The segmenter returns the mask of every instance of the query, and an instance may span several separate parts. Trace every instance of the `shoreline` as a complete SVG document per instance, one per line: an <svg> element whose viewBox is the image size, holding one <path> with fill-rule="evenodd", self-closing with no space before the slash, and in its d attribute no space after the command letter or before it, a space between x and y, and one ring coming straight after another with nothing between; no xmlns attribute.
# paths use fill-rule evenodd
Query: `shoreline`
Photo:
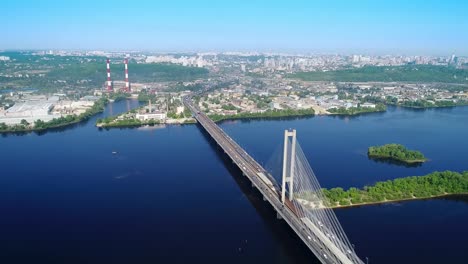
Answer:
<svg viewBox="0 0 468 264"><path fill-rule="evenodd" d="M150 124L146 123L142 124L128 124L122 125L106 125L96 124L95 126L99 129L103 129L122 128L133 128L146 127L150 127L160 125L192 125L198 123L196 122L184 122L180 123L174 122L176 123L158 123Z"/></svg>
<svg viewBox="0 0 468 264"><path fill-rule="evenodd" d="M371 111L367 111L352 113L336 113L330 112L327 114L324 115L326 116L355 116L369 114L376 113L380 113L388 111L386 109L384 110Z"/></svg>
<svg viewBox="0 0 468 264"><path fill-rule="evenodd" d="M87 121L93 117L105 111L105 107L108 105L109 101L102 98L95 102L95 103L92 107L85 112L80 115L76 116L77 119L70 122L63 123L43 128L39 128L33 127L17 130L0 130L0 134L8 135L9 134L25 134L35 132L45 132L56 129L64 128L81 123ZM103 104L101 108L95 110L96 104ZM71 115L62 116L59 118L66 118ZM48 121L49 122L55 119Z"/></svg>
<svg viewBox="0 0 468 264"><path fill-rule="evenodd" d="M468 105L468 103L466 104L453 105L447 106L428 106L424 107L414 106L410 106L398 104L386 104L388 105L396 107L399 107L411 109L423 110L428 109L446 108L463 107L467 107Z"/></svg>
<svg viewBox="0 0 468 264"><path fill-rule="evenodd" d="M226 121L243 120L273 120L295 118L309 118L317 116L328 116L335 117L358 116L367 114L378 113L382 113L387 111L387 109L382 110L367 112L360 112L351 114L349 113L323 113L305 114L289 115L271 116L263 115L260 112L258 115L246 116L238 116L232 115L226 116L222 116L219 118L213 118L209 116L215 123ZM105 125L96 123L95 126L98 128L103 128L107 129L116 128L135 128L147 126L151 126L151 124L143 124L121 125ZM168 125L188 125L195 124L198 122L194 121L193 122L175 123L154 123L154 125L159 125L163 124ZM419 163L423 163L428 161L427 159L423 161L418 160L416 161L406 161L394 159L398 161L405 163L412 164ZM459 105L457 106L431 107L425 108L420 108L418 109L440 108L451 107L468 106L468 105ZM390 157L368 157L374 159L390 159ZM413 107L408 107L390 104L390 106L407 108L411 108L416 109ZM9 133L19 132L24 132L22 131L12 131ZM23 131L26 132L31 132L36 130L31 130L29 131ZM10 132L0 132L0 133L8 133Z"/></svg>
<svg viewBox="0 0 468 264"><path fill-rule="evenodd" d="M463 192L465 193L448 193L439 195L435 195L427 197L421 197L407 198L394 200L390 200L373 202L368 202L356 204L344 205L338 205L327 207L328 208L334 209L349 208L363 206L377 205L391 203L403 202L407 201L420 200L426 200L439 198L444 197L455 196L460 195L464 196L468 195L468 192Z"/></svg>
<svg viewBox="0 0 468 264"><path fill-rule="evenodd" d="M260 116L262 115L254 116L233 116L231 115L227 116L223 116L219 118L213 118L209 116L213 121L213 122L217 123L225 121L236 120L247 120L251 119L253 120L268 119L272 120L286 118L302 118L314 117L316 114L307 114L301 115L300 114L296 115L272 116ZM95 126L99 128L119 128L128 127L128 128L135 127L140 127L145 126L151 124L145 123L140 124L124 125L104 125L101 123L97 123ZM190 125L195 124L198 122L195 120L191 121L181 122L170 122L156 123L153 125Z"/></svg>
<svg viewBox="0 0 468 264"><path fill-rule="evenodd" d="M233 115L226 116L222 116L224 117L214 119L208 115L208 117L216 123L224 121L237 120L246 120L253 119L251 120L267 119L272 120L276 119L289 118L308 118L316 116L316 114L306 114L302 115L298 114L299 115L294 115L274 116L260 116L262 115L254 116L231 116Z"/></svg>
<svg viewBox="0 0 468 264"><path fill-rule="evenodd" d="M296 115L274 116L238 116L238 117L230 115L231 116L225 116L221 118L210 118L213 122L217 123L226 121L245 120L276 120L283 119L306 118L311 118L319 115L322 116L353 116L371 113L378 113L376 112L364 112L366 113L350 114L316 114ZM139 127L144 126L149 124L122 125L104 125L99 123L94 126L101 128L109 128L130 127ZM194 121L193 122L177 123L155 123L155 124L178 125L195 124L198 122ZM378 111L381 112L383 111Z"/></svg>
<svg viewBox="0 0 468 264"><path fill-rule="evenodd" d="M386 156L370 155L368 153L368 158L372 159L373 160L389 160L396 161L408 164L423 163L427 162L428 160L429 159L413 160L404 160L395 158L390 156Z"/></svg>
<svg viewBox="0 0 468 264"><path fill-rule="evenodd" d="M86 121L88 119L81 119L83 120L78 120L67 123L62 124L45 128L32 128L17 130L0 130L0 134L6 134L23 133L40 132L44 132L50 130L59 128L63 128Z"/></svg>
<svg viewBox="0 0 468 264"><path fill-rule="evenodd" d="M221 116L218 118L213 118L208 115L215 123L226 121L243 120L273 120L295 118L309 118L317 116L345 117L349 116L349 117L369 114L376 113L383 113L387 111L387 109L383 110L371 111L352 113L324 113L302 114L271 116L265 115L261 115L264 113L253 114L250 116L234 116L236 115ZM99 128L104 128L108 129L115 128L134 128L147 126L151 126L151 124L144 124L122 125L110 125L96 124L95 126ZM168 125L185 125L196 124L196 121L191 122L173 123L156 123L153 125L159 125L163 124ZM397 161L410 164L423 163L429 160L406 161L394 159ZM457 107L460 106L468 106L468 105L459 105L457 106L431 107L429 107L426 109L432 108ZM390 157L375 157L375 159L390 159ZM400 105L396 105L388 104L392 106L397 107ZM415 108L413 107L408 107L400 106L406 108ZM420 108L425 110L426 108Z"/></svg>

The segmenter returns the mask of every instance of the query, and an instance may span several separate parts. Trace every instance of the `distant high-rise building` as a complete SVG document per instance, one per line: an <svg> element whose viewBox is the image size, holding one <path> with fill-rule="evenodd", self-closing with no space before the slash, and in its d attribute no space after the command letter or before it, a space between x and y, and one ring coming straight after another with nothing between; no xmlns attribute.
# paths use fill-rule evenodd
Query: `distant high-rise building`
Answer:
<svg viewBox="0 0 468 264"><path fill-rule="evenodd" d="M454 65L454 66L458 65L458 57L455 56L455 54L452 54L452 55L449 62L450 65Z"/></svg>
<svg viewBox="0 0 468 264"><path fill-rule="evenodd" d="M352 60L353 63L359 63L360 61L360 55L353 55Z"/></svg>

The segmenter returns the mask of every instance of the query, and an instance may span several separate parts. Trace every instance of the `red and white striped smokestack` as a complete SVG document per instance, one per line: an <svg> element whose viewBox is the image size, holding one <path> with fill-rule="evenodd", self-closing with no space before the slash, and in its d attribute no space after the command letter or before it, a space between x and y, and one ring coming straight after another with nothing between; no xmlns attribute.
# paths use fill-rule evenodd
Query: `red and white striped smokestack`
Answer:
<svg viewBox="0 0 468 264"><path fill-rule="evenodd" d="M128 59L126 59L124 60L125 66L125 88L128 93L130 90L130 88L128 76Z"/></svg>
<svg viewBox="0 0 468 264"><path fill-rule="evenodd" d="M112 86L110 74L110 61L111 60L107 59L107 91L110 92L112 91Z"/></svg>

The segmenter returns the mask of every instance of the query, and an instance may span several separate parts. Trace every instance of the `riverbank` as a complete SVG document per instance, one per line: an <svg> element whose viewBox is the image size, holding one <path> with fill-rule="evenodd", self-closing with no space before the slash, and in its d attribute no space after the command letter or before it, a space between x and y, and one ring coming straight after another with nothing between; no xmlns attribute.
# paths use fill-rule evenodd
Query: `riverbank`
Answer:
<svg viewBox="0 0 468 264"><path fill-rule="evenodd" d="M104 123L96 123L95 127L102 128L134 128L146 126L163 125L178 125L195 124L197 120L190 118L191 119L187 118L188 119L178 120L174 120L172 119L161 122L154 120L141 121L137 119L126 120L116 121L118 122Z"/></svg>
<svg viewBox="0 0 468 264"><path fill-rule="evenodd" d="M457 101L459 102L447 101L431 102L424 100L420 100L416 101L406 101L401 103L393 104L391 105L408 108L415 109L422 109L441 108L447 108L463 106L468 106L468 101Z"/></svg>
<svg viewBox="0 0 468 264"><path fill-rule="evenodd" d="M92 107L83 113L79 115L70 115L52 119L51 121L45 122L39 119L34 122L34 124L24 123L11 126L0 124L0 134L2 133L6 134L11 133L22 133L39 132L43 132L52 129L62 128L76 124L87 120L93 116L99 113L103 112L105 107L109 101L105 98L101 98L96 101Z"/></svg>
<svg viewBox="0 0 468 264"><path fill-rule="evenodd" d="M439 195L435 195L428 197L417 197L401 199L394 200L390 200L374 202L370 202L354 204L344 205L340 205L330 206L329 208L335 209L344 208L348 208L364 206L375 205L385 204L403 202L407 201L424 200L434 199L438 198L454 196L468 196L468 192L464 192L466 193L448 193Z"/></svg>
<svg viewBox="0 0 468 264"><path fill-rule="evenodd" d="M409 160L401 159L396 158L389 155L369 155L368 153L368 157L374 160L393 161L395 161L400 162L404 164L408 164L423 163L428 161L428 159L413 159Z"/></svg>
<svg viewBox="0 0 468 264"><path fill-rule="evenodd" d="M241 113L233 115L208 114L208 117L214 121L214 122L218 122L228 120L251 119L272 119L290 117L292 118L297 117L307 117L316 115L314 109L301 109L297 110L287 109L285 110L268 110L264 112L252 113Z"/></svg>
<svg viewBox="0 0 468 264"><path fill-rule="evenodd" d="M450 195L462 195L468 193L468 170L461 173L450 171L444 171L442 172L435 172L422 176L414 176L385 181L386 182L378 182L371 186L365 186L363 189L351 188L345 191L341 188L323 189L324 194L328 199L327 206L333 208L339 208L353 206L394 202L419 199L432 198ZM307 194L304 194L305 199L307 199Z"/></svg>
<svg viewBox="0 0 468 264"><path fill-rule="evenodd" d="M345 107L337 108L333 108L328 110L329 114L332 115L350 116L359 115L370 113L385 112L387 109L386 105L382 104L378 104L374 107L357 107L343 108Z"/></svg>
<svg viewBox="0 0 468 264"><path fill-rule="evenodd" d="M134 117L130 117L126 116L128 112L121 115L110 117L103 119L97 119L95 126L99 128L126 128L146 126L152 126L162 124L172 124L176 125L189 124L195 124L196 120L193 118L182 118L174 119L170 118L161 120L150 119L146 120L139 120Z"/></svg>

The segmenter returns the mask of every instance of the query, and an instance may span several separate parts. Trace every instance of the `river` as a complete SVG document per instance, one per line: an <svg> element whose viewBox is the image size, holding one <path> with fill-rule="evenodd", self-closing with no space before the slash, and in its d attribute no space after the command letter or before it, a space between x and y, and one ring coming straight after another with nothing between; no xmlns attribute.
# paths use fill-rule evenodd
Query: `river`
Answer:
<svg viewBox="0 0 468 264"><path fill-rule="evenodd" d="M283 221L276 219L276 214L197 125L161 126L150 128L98 130L94 125L96 118L125 111L138 105L137 101L121 101L109 105L104 113L76 126L40 134L10 135L0 137L1 174L0 179L0 263L293 263L317 263L314 257ZM424 110L412 110L390 107L387 112L351 117L322 116L298 119L243 121L224 121L220 126L263 165L276 164L274 156L280 148L284 129L295 128L302 148L323 187L361 187L378 181L413 175L423 175L436 170L468 171L468 107ZM468 202L465 196L367 206L334 210L360 257L369 257L369 263L465 263L468 253ZM400 143L423 152L431 161L416 167L408 167L369 160L366 155L367 146L387 143Z"/></svg>

